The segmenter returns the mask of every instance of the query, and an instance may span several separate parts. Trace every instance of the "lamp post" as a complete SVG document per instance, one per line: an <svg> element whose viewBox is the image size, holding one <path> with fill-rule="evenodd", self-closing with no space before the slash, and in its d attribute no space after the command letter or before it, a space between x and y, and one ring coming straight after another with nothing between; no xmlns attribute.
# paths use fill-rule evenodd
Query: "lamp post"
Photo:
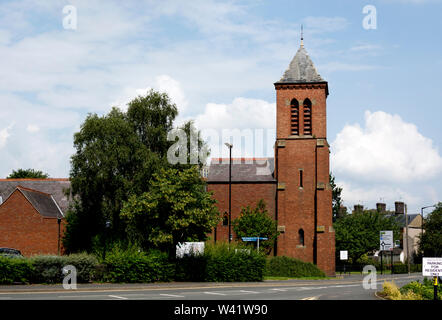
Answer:
<svg viewBox="0 0 442 320"><path fill-rule="evenodd" d="M106 249L106 244L108 236L108 231L111 225L111 223L108 219L105 223L105 233L103 238L104 240L103 255L102 259L105 260L106 253L107 247Z"/></svg>
<svg viewBox="0 0 442 320"><path fill-rule="evenodd" d="M424 209L432 207L434 207L435 209L436 205L431 205L429 206L425 206L421 208L421 237L420 241L421 239L420 245L422 251L423 237L423 229L424 213ZM422 253L423 255L423 250Z"/></svg>
<svg viewBox="0 0 442 320"><path fill-rule="evenodd" d="M233 145L229 143L225 143L225 144L229 149L229 222L228 220L229 237L228 242L230 243L232 239L231 228L231 177L232 159L232 151Z"/></svg>

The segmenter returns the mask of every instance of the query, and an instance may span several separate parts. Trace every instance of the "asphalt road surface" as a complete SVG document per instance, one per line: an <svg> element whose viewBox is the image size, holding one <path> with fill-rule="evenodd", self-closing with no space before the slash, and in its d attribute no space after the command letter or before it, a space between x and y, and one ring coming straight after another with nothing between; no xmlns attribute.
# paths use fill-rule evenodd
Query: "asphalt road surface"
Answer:
<svg viewBox="0 0 442 320"><path fill-rule="evenodd" d="M269 281L249 283L175 283L153 284L78 284L77 290L65 290L61 285L32 285L26 286L20 285L0 286L0 301L5 300L378 300L374 292L382 290L382 285L385 280L393 280L399 287L415 280L423 280L422 274L403 275L377 275L376 289L364 289L363 284L364 275L347 275L341 278L322 280L299 280Z"/></svg>

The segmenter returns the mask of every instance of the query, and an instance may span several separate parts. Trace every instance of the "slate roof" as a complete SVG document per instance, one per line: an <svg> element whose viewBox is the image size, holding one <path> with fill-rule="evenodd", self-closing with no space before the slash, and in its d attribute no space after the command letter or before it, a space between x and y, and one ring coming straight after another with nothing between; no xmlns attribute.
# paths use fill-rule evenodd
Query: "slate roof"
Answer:
<svg viewBox="0 0 442 320"><path fill-rule="evenodd" d="M275 83L309 83L326 82L319 74L316 69L313 63L303 45L301 45L292 61L280 80Z"/></svg>
<svg viewBox="0 0 442 320"><path fill-rule="evenodd" d="M49 194L19 186L17 188L25 197L31 204L42 216L50 218L58 218L58 217L62 218L63 214L53 197Z"/></svg>
<svg viewBox="0 0 442 320"><path fill-rule="evenodd" d="M405 214L396 214L394 215L393 215L396 220L400 225L401 227L405 227L406 226L405 221ZM418 216L420 215L418 214L407 214L408 225L410 226L410 225L414 219Z"/></svg>
<svg viewBox="0 0 442 320"><path fill-rule="evenodd" d="M231 182L263 182L274 183L276 180L273 175L274 167L274 158L232 158L232 170L231 175L232 177ZM211 162L207 179L207 183L222 183L229 182L229 158L214 158Z"/></svg>
<svg viewBox="0 0 442 320"><path fill-rule="evenodd" d="M70 183L69 179L0 179L0 195L4 201L15 191L18 186L29 189L42 192L51 195L54 199L64 214L66 213L69 206L69 200L67 196L66 198L65 191L66 189L70 188Z"/></svg>

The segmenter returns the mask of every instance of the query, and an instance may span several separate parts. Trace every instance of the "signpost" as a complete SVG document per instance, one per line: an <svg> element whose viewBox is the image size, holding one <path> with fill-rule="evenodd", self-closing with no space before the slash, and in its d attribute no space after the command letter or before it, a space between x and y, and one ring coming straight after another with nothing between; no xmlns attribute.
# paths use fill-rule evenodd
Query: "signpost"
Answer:
<svg viewBox="0 0 442 320"><path fill-rule="evenodd" d="M249 242L257 242L257 251L259 251L259 241L262 240L268 240L268 238L266 237L241 237L242 241Z"/></svg>
<svg viewBox="0 0 442 320"><path fill-rule="evenodd" d="M423 259L422 272L423 276L428 276L433 277L434 293L434 300L438 300L437 299L438 277L442 276L442 258L428 258L424 257Z"/></svg>
<svg viewBox="0 0 442 320"><path fill-rule="evenodd" d="M346 261L347 259L348 261L348 251L346 250L341 250L340 253L340 260ZM344 263L344 276L345 274L345 261Z"/></svg>
<svg viewBox="0 0 442 320"><path fill-rule="evenodd" d="M381 264L381 274L383 274L383 260L382 262L383 255L383 251L391 251L391 268L393 269L393 250L394 246L393 235L393 231L389 230L385 230L387 231L380 231L380 244ZM392 274L394 270L391 270Z"/></svg>

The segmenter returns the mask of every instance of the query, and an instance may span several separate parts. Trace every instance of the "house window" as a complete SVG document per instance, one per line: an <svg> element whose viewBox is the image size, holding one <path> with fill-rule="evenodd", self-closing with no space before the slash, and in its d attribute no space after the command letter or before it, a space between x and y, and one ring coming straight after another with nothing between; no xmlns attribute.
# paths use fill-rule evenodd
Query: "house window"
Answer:
<svg viewBox="0 0 442 320"><path fill-rule="evenodd" d="M223 226L227 226L228 224L229 219L228 214L226 211L223 216Z"/></svg>
<svg viewBox="0 0 442 320"><path fill-rule="evenodd" d="M298 233L299 241L299 245L304 246L304 233L303 229L299 229Z"/></svg>
<svg viewBox="0 0 442 320"><path fill-rule="evenodd" d="M299 104L297 100L295 99L294 98L291 102L291 135L299 135Z"/></svg>
<svg viewBox="0 0 442 320"><path fill-rule="evenodd" d="M304 135L312 135L312 104L310 100L309 99L305 99L303 105L303 109L304 129Z"/></svg>

